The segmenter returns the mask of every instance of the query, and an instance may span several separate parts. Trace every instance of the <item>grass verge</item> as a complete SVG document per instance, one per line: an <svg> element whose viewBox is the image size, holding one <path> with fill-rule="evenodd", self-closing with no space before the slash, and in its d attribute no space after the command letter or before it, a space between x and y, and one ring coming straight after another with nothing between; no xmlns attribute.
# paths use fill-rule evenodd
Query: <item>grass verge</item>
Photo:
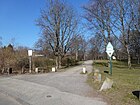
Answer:
<svg viewBox="0 0 140 105"><path fill-rule="evenodd" d="M94 89L99 90L104 81L106 77L108 77L112 79L114 83L112 88L105 91L100 92L103 97L110 103L108 104L115 105L140 105L140 100L139 100L134 96L132 95L132 91L139 90L140 90L140 69L137 68L129 70L127 66L127 63L118 61L113 61L113 66L112 71L113 69L112 76L106 73L103 72L105 71L109 71L109 67L107 67L107 59L106 61L100 60L102 61L95 61L93 65L94 69L99 69L102 76L102 80L99 84L99 82L94 82L93 79L93 73L90 73L88 76L87 83L88 81L89 85L93 87Z"/></svg>

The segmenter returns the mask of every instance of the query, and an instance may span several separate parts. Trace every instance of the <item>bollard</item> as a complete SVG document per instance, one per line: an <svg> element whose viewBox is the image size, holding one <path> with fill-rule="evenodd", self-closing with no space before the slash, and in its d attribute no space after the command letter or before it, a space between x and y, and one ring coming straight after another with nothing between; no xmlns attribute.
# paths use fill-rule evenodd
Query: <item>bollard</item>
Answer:
<svg viewBox="0 0 140 105"><path fill-rule="evenodd" d="M99 70L97 69L95 70L94 71L94 81L97 82L101 82L101 74Z"/></svg>
<svg viewBox="0 0 140 105"><path fill-rule="evenodd" d="M38 68L35 68L35 72L38 73Z"/></svg>
<svg viewBox="0 0 140 105"><path fill-rule="evenodd" d="M52 72L56 72L55 67L52 67Z"/></svg>
<svg viewBox="0 0 140 105"><path fill-rule="evenodd" d="M83 72L84 74L88 71L86 71L86 67L83 67Z"/></svg>

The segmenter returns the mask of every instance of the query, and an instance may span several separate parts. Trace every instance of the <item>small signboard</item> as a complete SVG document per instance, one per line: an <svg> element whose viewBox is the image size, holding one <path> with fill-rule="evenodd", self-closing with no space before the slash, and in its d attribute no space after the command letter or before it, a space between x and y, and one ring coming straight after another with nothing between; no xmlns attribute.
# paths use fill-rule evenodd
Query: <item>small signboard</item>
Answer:
<svg viewBox="0 0 140 105"><path fill-rule="evenodd" d="M28 50L28 56L32 56L32 50Z"/></svg>
<svg viewBox="0 0 140 105"><path fill-rule="evenodd" d="M110 73L112 76L112 64L111 57L114 52L114 50L112 44L110 42L107 44L106 51L107 55L108 54L110 62Z"/></svg>
<svg viewBox="0 0 140 105"><path fill-rule="evenodd" d="M114 52L112 44L109 42L107 45L106 50L106 52L110 58Z"/></svg>

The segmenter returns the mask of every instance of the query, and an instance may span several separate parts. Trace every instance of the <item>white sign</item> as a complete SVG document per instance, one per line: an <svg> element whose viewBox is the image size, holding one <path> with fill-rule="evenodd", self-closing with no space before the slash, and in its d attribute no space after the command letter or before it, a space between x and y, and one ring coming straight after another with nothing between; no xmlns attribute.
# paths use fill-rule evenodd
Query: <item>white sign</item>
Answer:
<svg viewBox="0 0 140 105"><path fill-rule="evenodd" d="M28 50L28 56L32 56L32 50Z"/></svg>
<svg viewBox="0 0 140 105"><path fill-rule="evenodd" d="M33 55L36 57L43 57L45 55Z"/></svg>
<svg viewBox="0 0 140 105"><path fill-rule="evenodd" d="M114 52L112 44L109 42L106 48L106 51L109 57L111 57Z"/></svg>

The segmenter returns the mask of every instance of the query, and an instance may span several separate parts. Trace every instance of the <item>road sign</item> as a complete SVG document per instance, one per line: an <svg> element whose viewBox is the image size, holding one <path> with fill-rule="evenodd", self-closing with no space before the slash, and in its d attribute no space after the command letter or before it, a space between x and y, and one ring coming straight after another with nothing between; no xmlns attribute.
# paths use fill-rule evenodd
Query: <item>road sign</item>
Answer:
<svg viewBox="0 0 140 105"><path fill-rule="evenodd" d="M112 44L109 42L107 45L106 50L106 52L110 58L114 52Z"/></svg>
<svg viewBox="0 0 140 105"><path fill-rule="evenodd" d="M112 76L112 64L111 57L114 52L114 50L112 44L110 42L107 44L106 51L109 57L110 61L110 73Z"/></svg>
<svg viewBox="0 0 140 105"><path fill-rule="evenodd" d="M32 56L33 51L32 50L28 50L28 56Z"/></svg>

